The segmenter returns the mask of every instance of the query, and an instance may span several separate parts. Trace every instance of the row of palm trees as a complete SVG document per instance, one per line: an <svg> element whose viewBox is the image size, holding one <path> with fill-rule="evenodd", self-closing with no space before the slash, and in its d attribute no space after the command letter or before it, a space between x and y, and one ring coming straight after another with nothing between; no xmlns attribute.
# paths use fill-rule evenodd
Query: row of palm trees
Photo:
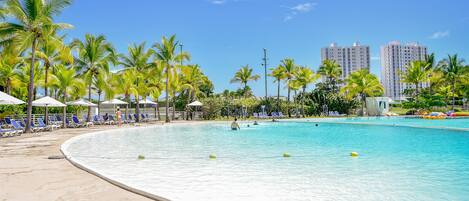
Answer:
<svg viewBox="0 0 469 201"><path fill-rule="evenodd" d="M191 101L201 94L199 89L201 85L211 82L203 73L198 65L182 65L184 61L190 61L190 56L188 52L176 51L179 44L174 35L169 37L163 37L161 41L148 48L144 43L130 45L126 55L117 53L112 44L102 35L95 35L87 34L83 40L76 39L70 44L64 43L64 35L59 34L62 30L73 27L68 24L55 22L54 19L63 9L71 4L71 0L6 0L0 9L0 84L6 93L27 99L27 113L26 132L30 132L30 124L32 113L32 102L36 97L38 88L44 89L44 95L59 97L64 101L76 99L83 97L87 94L88 99L92 100L93 95L97 95L98 111L103 94L108 101L118 95L122 95L129 103L132 97L136 102L136 113L140 113L139 100L150 97L156 100L165 92L166 96L166 121L170 122L169 113L170 101L175 102L174 97L178 94L187 94L187 102ZM110 71L113 66L121 66L122 70L115 72ZM88 108L88 122L91 116L91 108Z"/></svg>
<svg viewBox="0 0 469 201"><path fill-rule="evenodd" d="M468 94L467 84L468 86L467 80L469 80L469 65L465 65L464 60L458 58L458 55L448 55L448 57L437 63L436 63L434 54L430 54L424 61L415 61L408 65L405 70L401 73L402 81L414 86L414 94L416 102L418 103L421 90L424 84L428 84L428 88L430 95L436 94L440 94L443 96L448 96L452 99L451 104L453 110L456 102L455 99L460 95ZM466 92L458 92L456 91L459 85L463 85L462 89Z"/></svg>
<svg viewBox="0 0 469 201"><path fill-rule="evenodd" d="M339 92L339 85L342 72L340 65L333 61L329 60L324 61L316 73L309 67L296 64L294 60L290 58L287 58L282 60L280 64L275 68L270 69L271 71L269 75L274 78L277 85L277 110L280 111L280 95L281 83L284 82L287 90L287 102L290 103L291 91L294 91L294 96L297 97L297 92L301 90L302 95L300 100L301 102L301 114L305 115L304 103L306 90L309 85L315 83L318 79L322 77L322 84L326 85L330 92L335 93ZM362 106L365 106L365 98L371 96L377 96L382 94L384 89L376 76L370 73L367 69L364 69L353 73L348 77L346 79L346 84L340 91L343 94L350 98L354 98L358 97L363 102ZM256 81L259 79L259 75L253 74L253 69L246 65L237 71L231 81L233 83L241 83L245 89L249 86L246 84L250 81ZM248 90L244 90L245 96L249 94ZM289 117L291 117L290 111L287 107Z"/></svg>

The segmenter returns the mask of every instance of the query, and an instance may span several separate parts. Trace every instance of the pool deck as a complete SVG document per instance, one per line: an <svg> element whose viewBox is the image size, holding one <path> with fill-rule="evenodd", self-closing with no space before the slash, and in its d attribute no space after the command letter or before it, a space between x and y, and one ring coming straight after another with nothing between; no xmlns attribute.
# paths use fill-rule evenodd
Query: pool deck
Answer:
<svg viewBox="0 0 469 201"><path fill-rule="evenodd" d="M23 134L22 136L0 139L0 200L3 201L29 200L42 201L65 200L70 201L78 200L83 201L88 200L139 201L144 201L149 199L122 189L74 166L65 159L48 159L49 156L62 156L60 149L61 144L72 137L87 133L118 128L116 126L96 126L92 128L64 129L51 132L44 132L37 134Z"/></svg>

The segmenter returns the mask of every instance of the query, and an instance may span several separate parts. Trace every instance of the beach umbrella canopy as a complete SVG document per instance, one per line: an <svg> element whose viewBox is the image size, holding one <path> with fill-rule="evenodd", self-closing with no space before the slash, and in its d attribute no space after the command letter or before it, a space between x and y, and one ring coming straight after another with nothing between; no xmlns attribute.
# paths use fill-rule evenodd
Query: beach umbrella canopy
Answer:
<svg viewBox="0 0 469 201"><path fill-rule="evenodd" d="M0 91L0 105L13 105L24 104L25 102L21 100L9 95L5 93Z"/></svg>
<svg viewBox="0 0 469 201"><path fill-rule="evenodd" d="M48 96L46 96L32 102L33 107L34 106L41 107L66 107L66 105L60 102L55 99Z"/></svg>
<svg viewBox="0 0 469 201"><path fill-rule="evenodd" d="M88 101L81 99L78 100L69 102L67 102L67 105L82 106L90 106L92 107L97 106L97 105Z"/></svg>
<svg viewBox="0 0 469 201"><path fill-rule="evenodd" d="M195 101L187 105L190 106L203 106L203 104L202 103L198 101Z"/></svg>
<svg viewBox="0 0 469 201"><path fill-rule="evenodd" d="M109 101L105 101L100 104L107 105L126 105L129 103L120 100L118 99L113 99Z"/></svg>
<svg viewBox="0 0 469 201"><path fill-rule="evenodd" d="M141 104L156 105L157 105L157 103L152 101L148 99L144 99L146 100L140 100L139 104L140 103Z"/></svg>

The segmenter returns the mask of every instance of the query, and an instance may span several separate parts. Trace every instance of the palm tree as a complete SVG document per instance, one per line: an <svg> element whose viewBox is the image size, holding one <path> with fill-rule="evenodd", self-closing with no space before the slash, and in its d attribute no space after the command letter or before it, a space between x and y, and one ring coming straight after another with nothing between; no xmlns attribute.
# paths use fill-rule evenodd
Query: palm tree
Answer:
<svg viewBox="0 0 469 201"><path fill-rule="evenodd" d="M62 100L64 103L67 101L67 97L71 94L77 93L77 91L81 91L82 90L84 91L85 86L83 80L80 79L76 77L76 72L74 68L67 68L63 65L58 65L55 74L52 75L52 80L53 86L57 88L62 94ZM66 107L63 108L63 114L65 120L66 114ZM64 129L66 126L66 122L64 119L63 124Z"/></svg>
<svg viewBox="0 0 469 201"><path fill-rule="evenodd" d="M115 88L119 94L123 94L126 101L126 102L130 103L130 97L136 89L135 82L136 78L135 71L132 70L134 69L128 69L130 70L126 70L118 72L117 76L114 76L114 84ZM128 113L128 105L126 105L125 113L125 117L127 117Z"/></svg>
<svg viewBox="0 0 469 201"><path fill-rule="evenodd" d="M364 110L366 107L366 97L372 97L382 95L384 91L384 89L379 80L376 76L372 74L366 69L361 69L361 70L354 72L348 77L346 79L346 84L341 90L342 93L346 94L349 98L358 97L362 103L362 115L365 114Z"/></svg>
<svg viewBox="0 0 469 201"><path fill-rule="evenodd" d="M0 85L4 86L4 89L5 93L10 94L15 76L15 72L18 68L23 62L23 60L20 56L20 52L16 49L11 46L4 48L0 55L1 60L0 61Z"/></svg>
<svg viewBox="0 0 469 201"><path fill-rule="evenodd" d="M318 71L318 73L322 76L326 78L327 83L331 85L331 88L332 92L336 92L337 86L336 86L342 74L342 70L339 64L332 60L324 60Z"/></svg>
<svg viewBox="0 0 469 201"><path fill-rule="evenodd" d="M189 60L190 58L189 54L185 52L181 52L177 53L177 47L180 43L175 41L176 36L172 35L170 38L163 37L161 42L159 45L158 43L153 46L156 50L155 56L161 63L165 68L166 82L166 90L165 88L166 96L166 122L170 122L169 115L169 83L170 71L176 66L178 62L185 60Z"/></svg>
<svg viewBox="0 0 469 201"><path fill-rule="evenodd" d="M455 99L456 95L455 93L456 87L456 83L461 80L464 74L464 60L459 60L457 54L453 55L454 56L448 55L447 59L443 61L442 68L442 70L446 78L449 82L451 86L452 96L452 110L454 110L455 104Z"/></svg>
<svg viewBox="0 0 469 201"><path fill-rule="evenodd" d="M103 35L95 36L87 34L84 41L81 41L77 39L73 41L72 46L73 48L77 48L78 52L78 56L75 60L77 73L79 73L84 79L88 86L88 98L91 102L92 86L95 80L99 74L109 72L109 65L112 63L116 63L116 56L115 51L111 44L107 42L105 37ZM88 107L87 121L90 121L91 115L91 107Z"/></svg>
<svg viewBox="0 0 469 201"><path fill-rule="evenodd" d="M271 76L275 78L275 82L277 82L277 112L280 112L280 87L281 81L285 79L286 77L282 66L280 65L276 68L270 70L272 71L270 75Z"/></svg>
<svg viewBox="0 0 469 201"><path fill-rule="evenodd" d="M47 30L69 28L71 25L60 23L53 23L53 17L60 14L61 10L71 4L71 0L5 0L0 9L0 13L7 16L5 19L9 19L12 21L0 22L0 44L14 44L22 49L30 48L31 54L30 66L34 66L36 63L36 51L38 43L44 38L47 37ZM34 73L35 67L30 68L29 79L27 109L27 116L25 132L30 132L32 111L32 107L34 84Z"/></svg>
<svg viewBox="0 0 469 201"><path fill-rule="evenodd" d="M296 112L294 113L296 113L296 117L299 117L298 110L297 97L298 99L297 92L297 91L301 89L302 85L299 81L295 80L293 80L289 82L287 87L289 87L287 88L294 91L294 99L293 99Z"/></svg>
<svg viewBox="0 0 469 201"><path fill-rule="evenodd" d="M290 94L291 92L290 83L294 77L295 72L298 68L299 67L295 64L293 59L287 58L283 60L282 60L280 65L282 70L283 70L283 74L284 74L287 85L287 102L290 103ZM289 103L287 107L288 116L291 117L291 113L289 107Z"/></svg>
<svg viewBox="0 0 469 201"><path fill-rule="evenodd" d="M250 81L257 81L260 77L259 75L255 74L253 76L253 69L248 66L250 65L247 65L243 66L236 72L234 77L231 79L230 83L240 83L243 85L244 93L245 91L244 95L246 98L247 87L248 87L247 83Z"/></svg>
<svg viewBox="0 0 469 201"><path fill-rule="evenodd" d="M406 70L401 74L401 82L412 84L415 86L415 98L416 102L418 102L419 94L419 88L421 84L426 82L429 80L429 76L430 72L426 67L426 63L422 61L415 61L410 63L410 65L406 66Z"/></svg>
<svg viewBox="0 0 469 201"><path fill-rule="evenodd" d="M434 83L432 82L433 80L431 79L435 70L437 70L435 67L435 55L434 53L430 53L432 54L426 56L425 61L425 65L424 63L425 69L428 73L428 77L429 77L428 81L429 85L429 94L432 95L433 93L433 87Z"/></svg>
<svg viewBox="0 0 469 201"><path fill-rule="evenodd" d="M142 73L147 71L155 64L149 61L154 53L155 52L151 49L146 50L145 46L145 42L138 45L134 44L128 47L128 56L121 56L121 60L120 64L124 66L125 69L134 69L138 72ZM136 111L137 117L136 121L139 122L140 118L140 98L138 95L136 98ZM136 89L140 89L139 85L144 82L141 79L142 76L137 76L135 80Z"/></svg>
<svg viewBox="0 0 469 201"><path fill-rule="evenodd" d="M305 95L307 86L312 83L313 83L319 78L318 74L315 74L310 68L306 67L300 67L295 73L295 79L301 87L302 89L302 94L301 105L302 115L305 116L304 103Z"/></svg>
<svg viewBox="0 0 469 201"><path fill-rule="evenodd" d="M183 84L187 90L187 106L190 102L194 101L198 94L202 94L203 95L204 94L200 92L200 86L204 84L206 79L207 79L203 73L198 65L189 65L181 68L181 80ZM186 105L186 118L188 121L189 113L189 109Z"/></svg>

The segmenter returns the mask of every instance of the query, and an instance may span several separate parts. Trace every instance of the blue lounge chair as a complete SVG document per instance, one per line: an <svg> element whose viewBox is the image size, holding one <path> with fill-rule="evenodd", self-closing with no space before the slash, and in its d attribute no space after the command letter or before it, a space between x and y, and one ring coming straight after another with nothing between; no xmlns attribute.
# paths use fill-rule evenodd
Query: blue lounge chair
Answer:
<svg viewBox="0 0 469 201"><path fill-rule="evenodd" d="M30 123L31 129L34 131L32 132L44 131L45 128L37 126L34 124L34 120L31 119ZM25 121L26 123L26 120Z"/></svg>
<svg viewBox="0 0 469 201"><path fill-rule="evenodd" d="M38 127L44 128L44 130L52 131L55 127L57 130L58 126L53 124L49 125L47 125L45 124L43 119L42 118L38 118L37 120L38 124Z"/></svg>
<svg viewBox="0 0 469 201"><path fill-rule="evenodd" d="M25 128L18 123L17 121L13 120L11 120L11 125L12 125L14 130L20 133L23 133Z"/></svg>
<svg viewBox="0 0 469 201"><path fill-rule="evenodd" d="M22 133L17 132L16 130L10 129L6 129L0 128L0 137L9 137L14 136L18 134L20 135Z"/></svg>
<svg viewBox="0 0 469 201"><path fill-rule="evenodd" d="M77 116L73 115L72 117L72 121L74 125L74 127L84 127L87 125L85 124L80 122Z"/></svg>
<svg viewBox="0 0 469 201"><path fill-rule="evenodd" d="M145 116L144 114L139 115L141 116L141 121L144 122L148 122L149 121Z"/></svg>
<svg viewBox="0 0 469 201"><path fill-rule="evenodd" d="M136 121L139 120L138 115L136 114L132 115L134 116L134 120Z"/></svg>

